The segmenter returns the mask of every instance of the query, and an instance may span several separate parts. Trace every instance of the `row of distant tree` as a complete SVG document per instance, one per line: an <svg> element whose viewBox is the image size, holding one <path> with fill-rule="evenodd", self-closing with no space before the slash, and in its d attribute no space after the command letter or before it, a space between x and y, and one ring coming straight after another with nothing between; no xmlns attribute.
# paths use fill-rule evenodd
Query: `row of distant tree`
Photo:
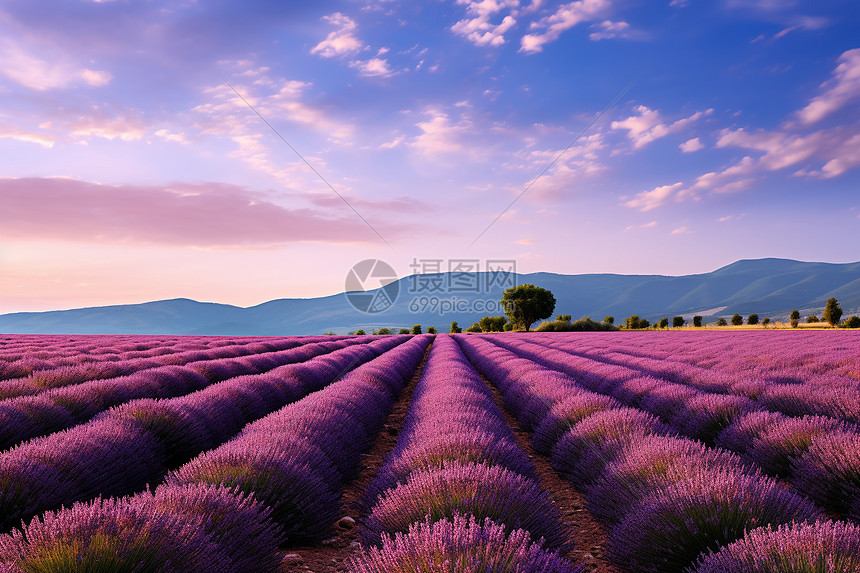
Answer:
<svg viewBox="0 0 860 573"><path fill-rule="evenodd" d="M833 326L838 326L844 328L860 328L860 317L852 316L841 323L840 320L843 314L843 310L835 297L831 297L826 303L821 319L815 315L806 316L806 323L816 323L823 322ZM625 320L624 329L646 329L651 328L664 329L669 327L669 318L664 318L652 325L647 319L641 318L637 315L632 315ZM744 324L744 317L736 312L729 320L723 317L719 318L716 322L716 326L739 326ZM746 324L767 326L773 321L768 317L761 319L758 314L753 313L746 316ZM799 310L795 309L789 315L790 324L794 328L798 328L801 316ZM681 316L674 316L672 320L672 327L678 328L686 326L686 320ZM703 327L703 317L696 315L692 321L693 327Z"/></svg>
<svg viewBox="0 0 860 573"><path fill-rule="evenodd" d="M456 321L451 323L449 333L467 332L474 333L484 332L528 331L534 322L550 317L555 307L556 300L550 291L529 284L516 286L505 291L501 300L506 316L486 316L463 330ZM536 331L606 331L619 330L613 316L606 316L600 323L586 316L573 322L571 315L557 315L555 320L543 322L537 327ZM826 302L821 318L815 315L806 316L806 323L822 322L845 328L860 328L860 317L854 315L840 324L843 311L836 298L832 297ZM657 329L669 329L670 320L667 316L653 323L635 314L626 318L622 328L626 330ZM716 322L716 326L739 326L744 324L768 326L772 321L770 317L761 318L757 313L747 314L746 319L736 312L730 319L721 317ZM416 324L411 329L405 328L395 329L383 328L373 330L371 334L422 334L422 325ZM680 328L687 325L686 319L679 315L671 318L671 328ZM798 328L801 313L796 309L789 314L791 327ZM692 317L692 326L697 329L703 326L703 316L697 315ZM438 333L436 327L428 327L427 333ZM361 329L350 334L364 335L365 331Z"/></svg>

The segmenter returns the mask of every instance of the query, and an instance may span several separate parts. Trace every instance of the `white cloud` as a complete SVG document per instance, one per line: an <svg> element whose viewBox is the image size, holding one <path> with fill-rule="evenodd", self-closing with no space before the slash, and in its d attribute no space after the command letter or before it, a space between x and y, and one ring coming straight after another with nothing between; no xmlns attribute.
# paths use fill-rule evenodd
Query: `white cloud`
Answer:
<svg viewBox="0 0 860 573"><path fill-rule="evenodd" d="M670 233L673 235L679 235L688 234L692 231L685 226L682 226L675 229Z"/></svg>
<svg viewBox="0 0 860 573"><path fill-rule="evenodd" d="M609 20L605 20L591 26L597 30L589 35L589 39L594 41L617 38L631 38L630 27L628 23L624 21L614 22Z"/></svg>
<svg viewBox="0 0 860 573"><path fill-rule="evenodd" d="M621 121L614 121L610 124L612 129L624 129L628 131L627 136L633 143L634 149L639 149L655 140L670 134L681 131L688 126L703 117L711 114L714 109L709 109L703 112L697 112L688 117L669 123L664 120L659 111L650 109L646 106L641 105L634 108L638 115L631 116Z"/></svg>
<svg viewBox="0 0 860 573"><path fill-rule="evenodd" d="M698 137L687 140L683 143L679 145L679 147L683 153L690 153L698 151L704 148L704 145Z"/></svg>
<svg viewBox="0 0 860 573"><path fill-rule="evenodd" d="M356 22L344 14L338 12L323 18L324 20L337 27L337 30L329 33L325 40L316 45L310 52L328 58L342 56L355 53L362 49L365 45L354 35L357 28Z"/></svg>
<svg viewBox="0 0 860 573"><path fill-rule="evenodd" d="M415 124L423 132L414 138L409 144L427 156L460 152L464 149L461 139L470 124L468 121L453 123L447 114L439 110L431 109L426 113L430 116L428 120Z"/></svg>
<svg viewBox="0 0 860 573"><path fill-rule="evenodd" d="M527 53L540 53L545 45L556 40L566 31L582 23L596 20L604 16L612 6L609 0L578 0L560 6L555 13L531 24L530 29L535 31L522 37L520 51Z"/></svg>
<svg viewBox="0 0 860 573"><path fill-rule="evenodd" d="M675 198L683 187L683 182L679 182L669 185L659 186L649 191L644 191L638 194L632 199L625 202L624 205L629 207L638 209L642 211L648 211L658 207Z"/></svg>
<svg viewBox="0 0 860 573"><path fill-rule="evenodd" d="M367 77L390 77L394 73L385 59L381 58L373 58L363 61L357 60L350 63L350 66L359 70L360 75Z"/></svg>
<svg viewBox="0 0 860 573"><path fill-rule="evenodd" d="M639 225L630 225L625 228L625 231L630 231L635 230L652 228L657 227L658 223L655 219L647 223Z"/></svg>
<svg viewBox="0 0 860 573"><path fill-rule="evenodd" d="M34 50L25 48L9 39L0 42L0 73L19 84L25 87L38 91L42 91L63 88L69 85L82 82L95 87L103 86L109 83L112 77L107 71L92 70L80 67L63 55L58 55L44 59L34 54Z"/></svg>
<svg viewBox="0 0 860 573"><path fill-rule="evenodd" d="M797 114L801 122L808 125L816 122L847 105L851 101L860 97L860 48L845 51L838 57L838 64L833 73L833 78L821 86L825 91L811 100L809 104L800 110Z"/></svg>
<svg viewBox="0 0 860 573"><path fill-rule="evenodd" d="M504 35L516 25L515 9L519 6L519 0L482 0L478 1L466 0L457 0L457 5L466 5L468 17L455 23L451 28L454 33L466 38L477 46L499 46L505 43ZM503 17L498 24L491 21L497 14L506 10L510 12Z"/></svg>

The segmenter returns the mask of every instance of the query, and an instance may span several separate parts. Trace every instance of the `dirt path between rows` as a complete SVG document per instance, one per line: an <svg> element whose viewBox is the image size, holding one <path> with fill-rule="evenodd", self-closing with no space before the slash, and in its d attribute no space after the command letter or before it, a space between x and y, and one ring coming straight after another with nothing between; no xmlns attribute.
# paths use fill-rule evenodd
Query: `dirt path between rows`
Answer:
<svg viewBox="0 0 860 573"><path fill-rule="evenodd" d="M357 503L382 465L387 454L394 448L401 429L416 386L421 377L432 346L432 341L411 379L400 394L370 450L366 453L362 463L362 469L358 476L345 484L342 515L353 520L352 524L345 524L343 518L335 528L335 536L323 541L320 545L304 547L293 547L283 551L283 562L277 573L295 572L308 573L341 573L349 571L346 564L347 558L359 551L357 530L360 514Z"/></svg>
<svg viewBox="0 0 860 573"><path fill-rule="evenodd" d="M536 467L542 487L550 493L552 499L560 510L569 529L569 540L574 543L574 547L562 556L575 563L585 565L587 573L624 573L620 569L610 563L606 557L607 536L606 531L591 515L585 507L585 497L568 482L562 478L552 468L547 457L536 453L531 445L531 435L520 427L515 418L505 409L500 392L485 377L481 376L491 391L495 402L502 411L506 421L513 430L518 444L527 453Z"/></svg>

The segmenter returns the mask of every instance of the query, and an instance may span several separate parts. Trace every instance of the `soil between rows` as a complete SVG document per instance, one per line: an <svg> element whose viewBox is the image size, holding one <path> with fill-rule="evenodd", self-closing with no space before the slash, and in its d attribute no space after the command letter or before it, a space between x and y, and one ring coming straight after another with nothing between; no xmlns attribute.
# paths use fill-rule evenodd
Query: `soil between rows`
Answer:
<svg viewBox="0 0 860 573"><path fill-rule="evenodd" d="M337 527L334 536L314 546L288 548L282 551L283 559L279 572L324 573L343 573L348 571L346 560L359 551L357 531L360 514L356 505L383 463L387 454L394 448L416 386L421 377L432 343L409 382L401 393L369 452L365 456L361 472L355 479L347 483L344 492L342 515L356 520L352 528ZM607 538L605 529L595 521L585 507L584 497L552 469L547 458L536 453L531 446L529 433L524 431L504 407L500 392L481 375L493 395L495 403L503 413L505 420L512 429L519 446L525 450L536 467L542 488L546 489L561 512L569 531L569 538L575 546L562 556L574 563L585 565L587 573L623 573L605 558Z"/></svg>
<svg viewBox="0 0 860 573"><path fill-rule="evenodd" d="M528 455L536 467L542 488L548 492L551 498L561 512L569 533L568 540L574 543L573 549L561 555L573 563L585 565L587 573L624 573L609 562L606 556L607 536L605 528L594 519L585 507L585 497L558 474L550 465L548 458L535 452L531 445L531 435L521 428L513 416L505 409L501 395L497 388L481 375L482 380L486 383L492 393L494 401L502 412L507 423L513 430L518 444Z"/></svg>
<svg viewBox="0 0 860 573"><path fill-rule="evenodd" d="M384 462L386 456L395 446L416 386L421 377L432 346L432 341L424 356L398 398L371 448L365 455L359 475L345 484L342 515L356 520L351 528L336 526L334 536L318 545L303 547L292 547L281 551L284 557L278 573L294 572L313 573L340 573L348 571L346 560L359 551L357 530L360 514L357 504Z"/></svg>

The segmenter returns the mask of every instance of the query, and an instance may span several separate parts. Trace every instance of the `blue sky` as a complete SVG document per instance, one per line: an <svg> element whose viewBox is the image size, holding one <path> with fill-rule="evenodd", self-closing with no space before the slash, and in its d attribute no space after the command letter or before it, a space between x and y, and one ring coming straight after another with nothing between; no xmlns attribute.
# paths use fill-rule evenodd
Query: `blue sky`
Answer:
<svg viewBox="0 0 860 573"><path fill-rule="evenodd" d="M738 259L770 256L833 262L860 261L860 45L856 31L860 10L856 2L579 0L572 2L493 0L265 2L56 1L49 4L8 0L0 10L0 312L52 309L183 297L246 305L280 297L325 295L341 291L350 266L365 258L383 258L405 276L415 259L514 259L520 272L686 274L713 270ZM613 100L630 87L474 245L469 245ZM236 95L237 91L367 220L368 226Z"/></svg>

